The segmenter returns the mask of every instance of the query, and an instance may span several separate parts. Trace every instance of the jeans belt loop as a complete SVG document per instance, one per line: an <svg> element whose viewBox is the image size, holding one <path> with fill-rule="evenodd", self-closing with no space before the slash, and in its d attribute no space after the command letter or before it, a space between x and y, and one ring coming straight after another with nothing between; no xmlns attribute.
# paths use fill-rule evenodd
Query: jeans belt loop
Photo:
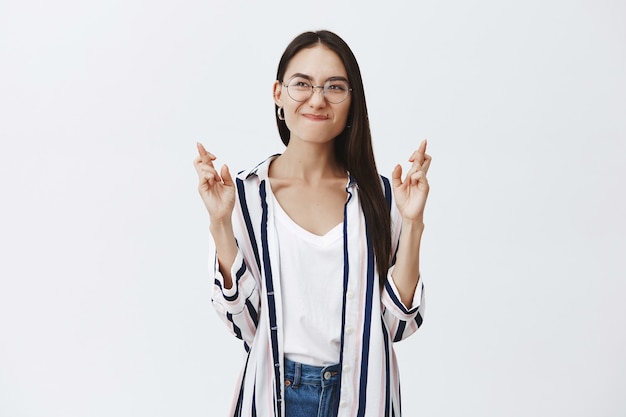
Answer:
<svg viewBox="0 0 626 417"><path fill-rule="evenodd" d="M297 362L295 364L294 379L293 384L294 388L298 387L300 385L301 379L301 363Z"/></svg>

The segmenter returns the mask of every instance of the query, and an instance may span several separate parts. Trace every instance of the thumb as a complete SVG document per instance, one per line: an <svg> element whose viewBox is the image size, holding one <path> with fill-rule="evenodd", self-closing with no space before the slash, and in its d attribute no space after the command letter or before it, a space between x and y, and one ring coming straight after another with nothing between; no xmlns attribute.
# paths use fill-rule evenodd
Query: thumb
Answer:
<svg viewBox="0 0 626 417"><path fill-rule="evenodd" d="M392 183L393 187L398 187L403 184L402 183L401 177L402 173L402 168L400 164L397 164L394 168L392 172Z"/></svg>
<svg viewBox="0 0 626 417"><path fill-rule="evenodd" d="M229 171L229 170L228 166L224 164L221 168L220 172L224 185L228 186L232 186L234 184L233 179Z"/></svg>

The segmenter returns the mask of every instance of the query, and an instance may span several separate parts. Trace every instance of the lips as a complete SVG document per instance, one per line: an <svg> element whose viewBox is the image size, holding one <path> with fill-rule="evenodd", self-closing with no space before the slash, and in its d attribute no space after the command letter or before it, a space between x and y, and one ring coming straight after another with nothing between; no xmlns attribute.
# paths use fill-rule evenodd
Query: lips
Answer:
<svg viewBox="0 0 626 417"><path fill-rule="evenodd" d="M308 119L316 121L320 121L327 120L328 118L328 116L323 114L303 114L304 117Z"/></svg>

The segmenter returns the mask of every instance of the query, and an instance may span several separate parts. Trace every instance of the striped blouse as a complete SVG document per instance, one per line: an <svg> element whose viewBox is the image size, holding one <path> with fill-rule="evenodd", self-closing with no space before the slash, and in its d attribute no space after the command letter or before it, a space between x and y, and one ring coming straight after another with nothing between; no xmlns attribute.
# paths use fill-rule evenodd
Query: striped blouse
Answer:
<svg viewBox="0 0 626 417"><path fill-rule="evenodd" d="M233 286L229 289L223 289L223 278L219 271L216 252L212 250L211 269L215 277L212 300L215 310L235 336L243 341L247 356L232 403L231 416L285 417L283 400L284 374L283 362L282 303L283 296L280 284L277 241L272 200L268 198L268 168L275 155L250 170L242 172L236 176L237 201L233 216L233 228L239 249L232 267ZM340 361L341 371L339 417L364 417L401 416L398 366L392 345L414 333L421 325L425 307L423 282L420 280L410 309L403 305L391 278L392 264L386 284L381 292L373 252L367 234L364 216L359 203L357 184L351 179L346 187L347 199L344 209L343 238L343 255L344 261ZM392 254L397 248L401 226L401 220L393 199L388 179L380 177L391 212Z"/></svg>

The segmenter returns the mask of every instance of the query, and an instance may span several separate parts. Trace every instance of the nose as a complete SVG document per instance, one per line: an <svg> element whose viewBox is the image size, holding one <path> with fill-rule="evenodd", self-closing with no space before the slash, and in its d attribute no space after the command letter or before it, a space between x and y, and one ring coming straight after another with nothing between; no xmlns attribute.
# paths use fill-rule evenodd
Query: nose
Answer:
<svg viewBox="0 0 626 417"><path fill-rule="evenodd" d="M309 102L314 106L326 105L326 100L324 96L324 87L322 86L315 86L313 87L312 88L312 93L310 99L309 97ZM317 95L316 89L320 91Z"/></svg>

